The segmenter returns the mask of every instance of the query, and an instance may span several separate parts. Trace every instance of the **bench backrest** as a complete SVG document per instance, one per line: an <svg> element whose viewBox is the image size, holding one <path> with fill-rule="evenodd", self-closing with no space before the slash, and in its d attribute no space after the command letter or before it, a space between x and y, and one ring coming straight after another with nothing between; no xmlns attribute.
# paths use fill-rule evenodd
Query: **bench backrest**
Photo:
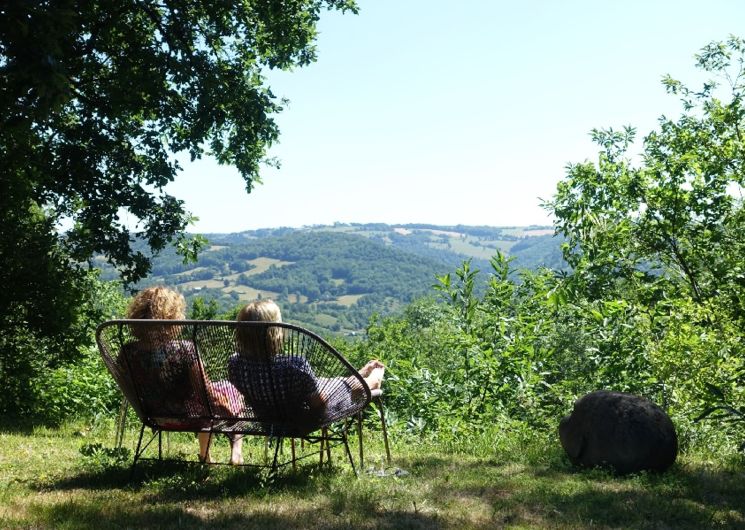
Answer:
<svg viewBox="0 0 745 530"><path fill-rule="evenodd" d="M363 379L341 354L314 333L294 325L281 323L221 321L111 320L100 325L95 335L105 364L142 422L152 428L176 431L204 431L302 437L324 426L357 413L369 403L370 391Z"/></svg>

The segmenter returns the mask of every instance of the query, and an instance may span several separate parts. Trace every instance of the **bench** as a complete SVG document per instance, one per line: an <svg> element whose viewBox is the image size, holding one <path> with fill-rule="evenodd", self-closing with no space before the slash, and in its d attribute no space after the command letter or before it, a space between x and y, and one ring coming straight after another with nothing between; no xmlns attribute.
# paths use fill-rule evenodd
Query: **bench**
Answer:
<svg viewBox="0 0 745 530"><path fill-rule="evenodd" d="M362 412L374 398L381 399L379 390L374 396L355 368L336 350L316 334L295 325L283 323L220 321L114 320L101 324L96 330L96 341L105 364L142 424L132 466L132 472L149 445L158 438L158 459L162 459L162 432L180 432L262 436L277 439L271 469L295 461L294 438L318 444L322 463L324 450L330 459L330 445L343 445L352 468L356 471L349 445L348 430L355 416L360 429ZM278 459L281 443L286 437L293 441L293 460L280 463ZM152 430L152 436L143 442L146 427ZM384 429L387 455L390 461L387 436ZM360 430L360 459L363 456Z"/></svg>

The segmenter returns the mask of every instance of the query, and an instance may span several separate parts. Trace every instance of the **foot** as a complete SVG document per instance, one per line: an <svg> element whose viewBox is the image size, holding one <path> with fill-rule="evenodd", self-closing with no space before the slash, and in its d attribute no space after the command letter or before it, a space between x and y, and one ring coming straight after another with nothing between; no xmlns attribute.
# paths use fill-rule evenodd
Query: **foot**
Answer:
<svg viewBox="0 0 745 530"><path fill-rule="evenodd" d="M369 377L372 371L376 369L381 369L379 368L385 369L383 363L378 360L371 360L364 366L359 370L360 375L364 378Z"/></svg>
<svg viewBox="0 0 745 530"><path fill-rule="evenodd" d="M385 371L385 367L375 367L370 373L370 375L365 378L369 388L373 390L379 389L381 387Z"/></svg>

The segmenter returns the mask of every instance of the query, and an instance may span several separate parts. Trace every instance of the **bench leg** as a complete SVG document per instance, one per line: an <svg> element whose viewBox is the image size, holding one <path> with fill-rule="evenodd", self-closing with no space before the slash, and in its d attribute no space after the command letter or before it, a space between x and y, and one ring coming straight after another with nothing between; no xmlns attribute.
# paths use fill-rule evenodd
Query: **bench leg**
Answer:
<svg viewBox="0 0 745 530"><path fill-rule="evenodd" d="M143 423L139 435L138 441L134 455L133 462L130 471L129 480L131 481L133 479L136 465L138 460L141 455L140 452L143 438L144 434L145 426Z"/></svg>
<svg viewBox="0 0 745 530"><path fill-rule="evenodd" d="M327 439L325 444L327 457L327 462L330 467L331 463L331 449L330 442L328 439L328 428L324 427L322 431L325 438L326 437Z"/></svg>
<svg viewBox="0 0 745 530"><path fill-rule="evenodd" d="M348 441L348 437L346 432L344 432L343 435L343 441L345 449L347 455L355 475L357 477L359 476L356 468L354 462L349 445Z"/></svg>
<svg viewBox="0 0 745 530"><path fill-rule="evenodd" d="M390 467L392 461L387 432L387 427L385 419L385 416L382 399L381 397L376 397L376 403L379 408L379 412L383 434L386 453L387 458L387 462Z"/></svg>
<svg viewBox="0 0 745 530"><path fill-rule="evenodd" d="M276 439L276 448L275 446L274 456L271 468L270 474L273 475L277 472L278 466L278 459L280 447L282 444L283 439L280 437Z"/></svg>
<svg viewBox="0 0 745 530"><path fill-rule="evenodd" d="M117 449L121 449L123 445L124 431L125 431L128 408L129 408L129 403L127 399L123 398L121 403L117 421L115 439L115 446Z"/></svg>
<svg viewBox="0 0 745 530"><path fill-rule="evenodd" d="M363 425L362 412L360 411L357 415L357 425L359 444L359 450L360 466L361 470L364 470L364 460L363 437Z"/></svg>

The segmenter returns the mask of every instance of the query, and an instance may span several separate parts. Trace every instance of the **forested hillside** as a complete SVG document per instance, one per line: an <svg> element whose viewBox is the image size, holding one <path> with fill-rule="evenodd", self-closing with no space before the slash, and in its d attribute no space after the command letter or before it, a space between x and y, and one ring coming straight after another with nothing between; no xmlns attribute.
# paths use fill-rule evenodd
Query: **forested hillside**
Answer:
<svg viewBox="0 0 745 530"><path fill-rule="evenodd" d="M562 261L559 244L548 227L511 227L362 224L336 224L331 226L318 226L299 229L285 228L265 229L229 234L206 234L210 246L200 254L197 262L185 264L175 250L169 249L155 257L151 275L136 286L162 284L177 286L192 303L200 297L212 313L226 313L254 298L270 297L281 303L287 318L316 329L351 334L364 329L373 313L388 314L429 293L436 276L452 271L465 260L470 259L473 267L484 270L489 268L489 260L498 250L514 256L513 266L534 269L540 266L562 267ZM115 272L100 261L106 279L115 277ZM481 293L486 286L482 281L476 288Z"/></svg>

